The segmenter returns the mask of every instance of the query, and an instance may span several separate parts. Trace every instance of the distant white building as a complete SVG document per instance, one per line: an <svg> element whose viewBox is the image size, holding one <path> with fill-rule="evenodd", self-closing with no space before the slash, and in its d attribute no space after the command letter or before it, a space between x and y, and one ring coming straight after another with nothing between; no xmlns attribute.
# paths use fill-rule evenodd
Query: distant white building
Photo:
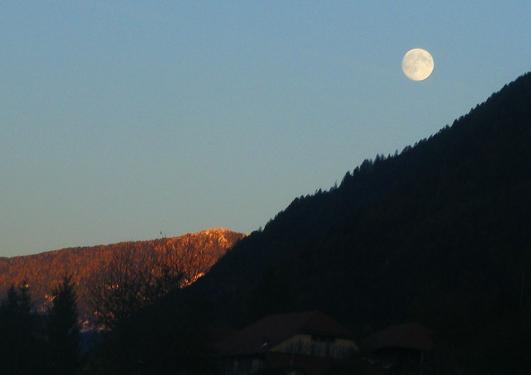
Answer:
<svg viewBox="0 0 531 375"><path fill-rule="evenodd" d="M245 375L272 371L276 374L314 374L327 373L331 366L338 365L352 357L357 352L358 348L347 329L322 312L310 312L270 315L248 326L224 340L217 346L224 374L229 375Z"/></svg>

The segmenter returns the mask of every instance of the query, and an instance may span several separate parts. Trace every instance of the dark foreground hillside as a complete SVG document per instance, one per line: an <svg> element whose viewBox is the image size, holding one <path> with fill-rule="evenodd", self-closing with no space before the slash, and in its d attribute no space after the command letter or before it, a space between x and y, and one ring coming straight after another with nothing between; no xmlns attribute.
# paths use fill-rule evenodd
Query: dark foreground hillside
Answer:
<svg viewBox="0 0 531 375"><path fill-rule="evenodd" d="M393 322L416 318L425 320L434 325L467 326L481 318L501 317L531 304L531 74L527 73L435 135L405 149L398 155L367 161L346 175L338 188L295 199L286 210L280 213L260 232L256 232L241 242L199 283L189 292L207 295L209 301L217 305L223 301L229 318L237 323L253 320L267 310L292 310L314 308L330 312L360 332Z"/></svg>
<svg viewBox="0 0 531 375"><path fill-rule="evenodd" d="M436 373L514 373L531 369L528 358L531 351L531 79L529 72L507 86L470 112L436 134L393 156L378 156L346 174L339 187L296 199L261 230L240 241L205 277L189 288L170 297L142 314L125 330L128 342L135 342L137 347L129 346L125 358L148 357L160 366L173 355L152 331L169 336L185 323L175 320L177 311L199 311L207 316L192 314L198 328L210 324L238 327L273 312L322 310L352 329L356 337L362 337L390 323L420 321L436 332ZM142 341L158 343L148 348Z"/></svg>
<svg viewBox="0 0 531 375"><path fill-rule="evenodd" d="M172 262L171 266L177 269L184 274L183 283L190 284L205 274L243 235L226 229L210 229L204 231L173 237L145 241L125 242L115 244L63 249L33 255L8 258L0 258L0 295L4 295L8 288L12 285L20 285L23 281L29 285L32 298L38 308L44 309L45 304L50 297L51 291L62 279L66 275L71 275L76 288L81 316L88 316L88 295L99 275L116 255L127 251L131 253L131 262L136 263L150 261L159 261Z"/></svg>

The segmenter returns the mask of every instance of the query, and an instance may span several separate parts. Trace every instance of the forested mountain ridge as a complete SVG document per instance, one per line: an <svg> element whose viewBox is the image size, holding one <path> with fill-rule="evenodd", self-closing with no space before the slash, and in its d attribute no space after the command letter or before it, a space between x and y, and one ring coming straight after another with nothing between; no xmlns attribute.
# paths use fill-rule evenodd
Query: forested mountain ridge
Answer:
<svg viewBox="0 0 531 375"><path fill-rule="evenodd" d="M211 304L225 308L215 310L218 318L238 325L274 311L317 309L329 312L361 333L391 322L418 319L440 328L450 323L459 328L492 315L501 316L531 304L531 272L526 273L531 261L531 235L529 229L531 221L531 73L528 72L434 135L394 155L365 161L352 172L347 173L338 187L297 198L260 231L255 232L243 240L202 279L184 293L203 297Z"/></svg>
<svg viewBox="0 0 531 375"><path fill-rule="evenodd" d="M94 287L94 277L97 273L102 271L115 255L127 251L131 252L133 262L140 262L161 260L173 263L184 275L183 281L185 285L190 284L202 276L244 235L227 229L213 228L195 233L191 233L176 237L172 237L143 241L135 241L86 247L69 248L45 252L33 255L4 258L0 258L0 292L2 296L10 285L18 285L24 281L29 284L32 297L38 308L43 308L52 288L61 281L64 275L71 275L76 288L80 309L84 316L88 311L88 291Z"/></svg>
<svg viewBox="0 0 531 375"><path fill-rule="evenodd" d="M189 287L174 291L124 322L104 351L115 353L104 367L111 373L136 371L135 363L150 364L146 373L161 373L170 367L181 368L184 362L192 366L208 363L190 355L189 362L174 359L179 352L203 352L213 339L209 335L244 326L272 313L317 310L327 313L349 328L358 342L371 333L391 323L419 322L434 332L434 349L426 356L427 374L526 374L531 368L529 353L531 349L531 198L531 72L506 86L483 103L436 134L393 156L378 156L347 173L338 187L296 199L262 229L239 241L205 276Z"/></svg>

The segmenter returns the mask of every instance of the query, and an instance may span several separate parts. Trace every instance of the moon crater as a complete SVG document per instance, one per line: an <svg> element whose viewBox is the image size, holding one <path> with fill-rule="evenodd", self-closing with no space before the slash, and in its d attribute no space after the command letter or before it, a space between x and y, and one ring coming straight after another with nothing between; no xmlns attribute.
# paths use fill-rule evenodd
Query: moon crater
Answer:
<svg viewBox="0 0 531 375"><path fill-rule="evenodd" d="M432 55L426 50L419 48L415 48L406 52L402 60L402 69L407 78L414 81L422 81L428 78L432 73L434 69L434 61Z"/></svg>

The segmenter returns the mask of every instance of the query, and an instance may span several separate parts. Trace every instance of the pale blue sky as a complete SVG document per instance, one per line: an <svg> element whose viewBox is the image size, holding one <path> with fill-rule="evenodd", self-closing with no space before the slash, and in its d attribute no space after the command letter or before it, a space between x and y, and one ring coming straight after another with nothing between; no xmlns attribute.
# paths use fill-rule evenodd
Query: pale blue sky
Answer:
<svg viewBox="0 0 531 375"><path fill-rule="evenodd" d="M531 69L531 1L227 1L19 1L1 1L0 7L0 256L33 253L61 247L153 238L161 231L171 235L220 225L247 232L262 226L296 196L327 188L362 161L379 153L391 153L437 131L516 77ZM400 71L401 58L407 49L423 46L433 54L436 66L433 76L421 83L409 82Z"/></svg>

